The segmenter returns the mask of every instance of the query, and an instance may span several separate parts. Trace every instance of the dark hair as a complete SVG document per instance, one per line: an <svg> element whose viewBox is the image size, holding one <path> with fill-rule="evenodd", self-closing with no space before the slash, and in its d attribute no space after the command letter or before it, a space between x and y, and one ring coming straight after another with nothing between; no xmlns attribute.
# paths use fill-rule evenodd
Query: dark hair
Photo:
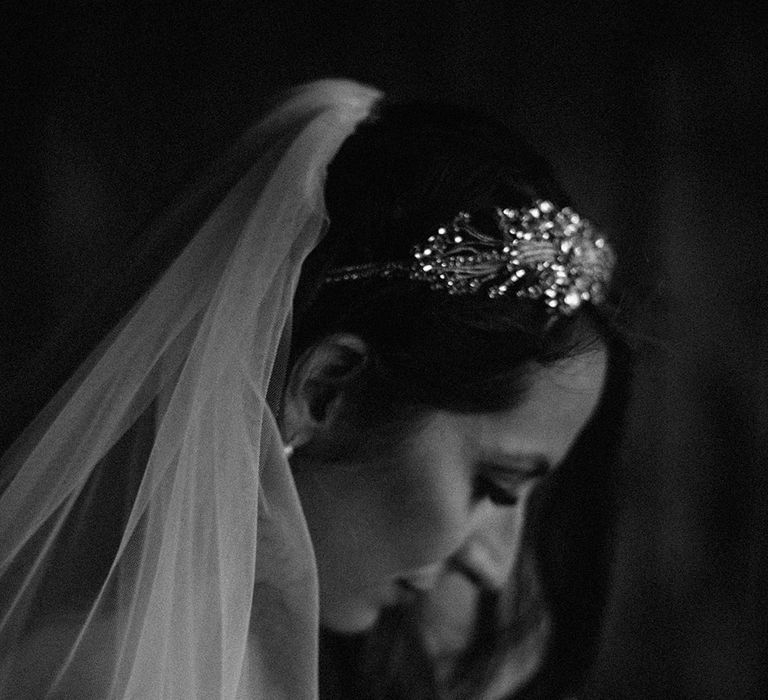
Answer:
<svg viewBox="0 0 768 700"><path fill-rule="evenodd" d="M325 192L330 224L325 238L307 260L297 295L293 344L294 358L323 336L342 331L359 335L374 351L364 374L355 381L360 395L375 395L380 403L417 404L460 410L492 410L513 404L530 362L548 363L569 356L596 339L606 339L613 331L603 312L592 308L551 325L542 304L509 296L490 299L487 294L455 295L436 293L420 282L375 279L326 284L318 282L331 267L408 259L412 245L422 242L440 225L451 221L459 211L473 212L480 221L497 206L528 207L537 199L550 199L560 207L570 204L553 177L549 165L503 125L462 108L422 103L380 103L372 116L345 142L329 168ZM489 216L483 231L496 238L500 233Z"/></svg>
<svg viewBox="0 0 768 700"><path fill-rule="evenodd" d="M541 304L509 296L491 299L483 294L461 296L435 292L417 281L372 279L322 285L326 271L339 266L407 259L411 247L461 211L481 214L497 207L528 207L537 199L549 199L559 207L571 205L554 178L550 165L504 125L466 108L426 103L384 101L344 144L328 169L326 200L330 223L326 236L306 262L296 297L293 359L324 337L342 331L363 337L371 349L370 361L348 389L358 419L380 428L382 420L407 415L407 407L426 406L477 412L511 406L520 398L531 363L555 363L602 341L609 349L609 375L603 403L564 466L541 491L536 512L535 558L554 626L542 672L525 691L532 697L551 697L578 682L591 659L598 630L606 577L606 536L609 514L608 469L617 451L627 382L627 355L609 303L599 308L587 304L575 314L552 323ZM325 681L328 697L344 697L343 686L352 697L431 697L429 678L413 664L421 664L426 655L413 652L418 643L404 616L394 623L387 614L369 637L344 641L324 631L321 647L345 658L341 674L327 658L322 669L337 680ZM578 634L577 650L563 641ZM580 498L579 519L573 513L575 498ZM484 232L499 236L492 222Z"/></svg>

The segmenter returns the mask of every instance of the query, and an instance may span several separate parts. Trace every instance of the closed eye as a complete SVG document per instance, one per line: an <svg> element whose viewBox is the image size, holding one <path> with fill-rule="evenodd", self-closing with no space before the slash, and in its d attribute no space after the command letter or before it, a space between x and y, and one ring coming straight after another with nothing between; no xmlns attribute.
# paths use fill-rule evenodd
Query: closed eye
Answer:
<svg viewBox="0 0 768 700"><path fill-rule="evenodd" d="M494 504L502 506L513 506L518 502L520 488L531 481L548 473L549 465L546 460L540 459L520 467L514 467L495 465L481 465L473 487L473 496L474 500L490 499Z"/></svg>
<svg viewBox="0 0 768 700"><path fill-rule="evenodd" d="M492 478L485 474L481 474L475 480L473 491L473 500L478 501L488 498L496 505L505 506L513 506L518 502L517 487L513 488L507 484L503 485L496 483Z"/></svg>

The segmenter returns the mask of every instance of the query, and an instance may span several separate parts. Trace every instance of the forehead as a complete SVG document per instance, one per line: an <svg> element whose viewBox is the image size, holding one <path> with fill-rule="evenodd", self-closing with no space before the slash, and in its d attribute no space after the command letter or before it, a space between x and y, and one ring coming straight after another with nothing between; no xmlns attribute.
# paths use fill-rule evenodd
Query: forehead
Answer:
<svg viewBox="0 0 768 700"><path fill-rule="evenodd" d="M532 365L524 396L513 408L481 413L462 413L446 411L434 411L422 425L421 439L425 445L432 445L432 449L460 451L470 458L491 461L508 459L517 456L539 456L554 465L562 460L596 408L601 395L607 369L607 353L604 348L596 348L548 366Z"/></svg>

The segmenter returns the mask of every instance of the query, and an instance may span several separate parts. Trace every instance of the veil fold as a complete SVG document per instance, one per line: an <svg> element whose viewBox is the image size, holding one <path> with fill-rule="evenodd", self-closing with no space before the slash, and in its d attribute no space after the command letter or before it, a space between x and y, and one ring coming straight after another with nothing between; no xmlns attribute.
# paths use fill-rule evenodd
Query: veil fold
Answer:
<svg viewBox="0 0 768 700"><path fill-rule="evenodd" d="M256 153L247 172L221 201L166 272L107 337L2 458L0 509L0 696L146 698L303 698L317 695L318 596L314 554L268 395L280 386L289 344L291 307L303 260L320 239L326 222L323 197L324 171L343 141L368 114L380 93L350 81L324 80L301 87L244 135L243 145Z"/></svg>

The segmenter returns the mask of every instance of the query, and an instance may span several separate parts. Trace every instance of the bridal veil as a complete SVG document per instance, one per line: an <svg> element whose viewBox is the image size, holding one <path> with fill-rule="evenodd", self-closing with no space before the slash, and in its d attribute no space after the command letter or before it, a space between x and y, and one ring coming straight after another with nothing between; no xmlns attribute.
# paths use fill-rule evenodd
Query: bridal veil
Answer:
<svg viewBox="0 0 768 700"><path fill-rule="evenodd" d="M121 698L303 698L317 695L318 597L314 554L268 397L281 388L289 344L292 300L303 260L319 240L326 222L323 198L325 167L380 95L375 90L347 81L325 80L299 88L246 134L242 146L255 154L247 171L214 209L169 268L100 345L2 458L0 509L0 697L13 697L28 690L34 696Z"/></svg>

